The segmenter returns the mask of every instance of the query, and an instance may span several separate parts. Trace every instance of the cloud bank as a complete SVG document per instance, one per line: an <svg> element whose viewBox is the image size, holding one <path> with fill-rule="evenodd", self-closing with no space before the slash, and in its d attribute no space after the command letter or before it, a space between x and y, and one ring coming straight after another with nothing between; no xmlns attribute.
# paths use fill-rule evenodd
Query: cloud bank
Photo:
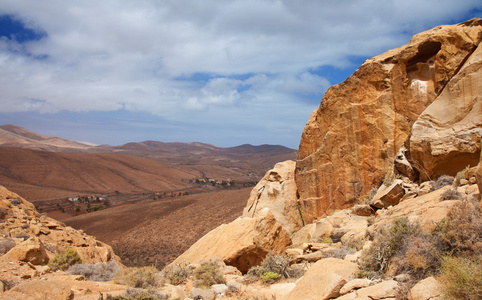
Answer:
<svg viewBox="0 0 482 300"><path fill-rule="evenodd" d="M458 22L479 12L482 6L478 0L379 1L363 0L323 1L310 0L292 1L285 0L243 1L205 0L79 1L65 1L8 0L0 2L0 14L17 21L36 36L29 39L17 39L13 36L0 36L0 84L2 88L0 114L35 112L53 117L64 112L99 112L112 113L125 111L156 116L159 122L174 122L180 126L208 129L219 137L224 134L223 143L234 145L242 143L229 140L227 132L236 132L240 138L261 135L268 143L279 143L296 147L304 125L311 111L318 106L323 94L334 80L322 72L326 68L351 73L361 58L370 57L406 43L414 33L442 24Z"/></svg>

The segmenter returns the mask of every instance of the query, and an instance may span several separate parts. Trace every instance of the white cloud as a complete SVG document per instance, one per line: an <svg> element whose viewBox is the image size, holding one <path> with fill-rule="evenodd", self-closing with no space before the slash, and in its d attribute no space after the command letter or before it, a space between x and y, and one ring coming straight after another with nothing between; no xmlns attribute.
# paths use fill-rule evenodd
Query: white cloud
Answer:
<svg viewBox="0 0 482 300"><path fill-rule="evenodd" d="M49 112L70 111L115 111L121 109L146 112L170 119L190 118L185 122L195 122L219 120L218 115L232 115L242 112L244 118L252 118L253 126L279 122L276 118L282 115L302 127L308 115L318 104L322 94L329 86L329 80L311 71L323 66L348 67L353 56L372 56L407 42L412 34L442 23L460 19L473 8L482 8L479 0L452 1L448 0L417 1L413 0L400 1L346 0L342 1L294 0L208 0L202 1L186 0L100 1L96 0L68 1L5 0L0 3L0 13L13 15L31 28L47 34L43 39L20 45L5 39L0 39L0 85L2 89L0 112L31 111ZM205 73L204 80L178 80ZM279 111L292 109L300 115L287 114ZM311 97L320 97L316 102Z"/></svg>

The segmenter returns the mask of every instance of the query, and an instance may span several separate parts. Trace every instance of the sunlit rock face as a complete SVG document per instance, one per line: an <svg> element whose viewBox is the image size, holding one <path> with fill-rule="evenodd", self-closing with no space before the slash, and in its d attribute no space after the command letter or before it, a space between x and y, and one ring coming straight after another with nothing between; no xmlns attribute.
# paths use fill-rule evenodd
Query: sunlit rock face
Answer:
<svg viewBox="0 0 482 300"><path fill-rule="evenodd" d="M346 81L330 88L322 99L320 107L312 113L302 134L295 174L295 179L298 190L301 212L305 222L310 222L335 210L352 206L357 198L368 193L371 188L379 186L384 175L393 162L397 153L404 144L410 149L409 141L412 127L422 113L444 90L449 82L474 52L482 38L482 19L473 19L457 25L438 27L414 36L409 44L392 50L368 60L352 75Z"/></svg>
<svg viewBox="0 0 482 300"><path fill-rule="evenodd" d="M448 83L440 95L420 116L413 126L410 144L412 159L418 162L414 167L419 170L421 180L428 180L445 174L454 175L460 170L461 166L474 166L478 164L481 146L482 128L482 48L480 45L467 60L458 73Z"/></svg>

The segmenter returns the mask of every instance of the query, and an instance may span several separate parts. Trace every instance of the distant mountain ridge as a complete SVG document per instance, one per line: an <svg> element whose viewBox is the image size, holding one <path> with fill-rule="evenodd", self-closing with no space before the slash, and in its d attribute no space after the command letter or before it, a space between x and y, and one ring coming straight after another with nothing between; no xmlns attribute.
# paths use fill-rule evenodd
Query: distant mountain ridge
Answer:
<svg viewBox="0 0 482 300"><path fill-rule="evenodd" d="M0 145L4 146L25 148L38 150L55 151L59 151L71 149L72 150L86 150L92 147L92 145L73 141L57 137L45 136L16 125L10 124L0 125Z"/></svg>

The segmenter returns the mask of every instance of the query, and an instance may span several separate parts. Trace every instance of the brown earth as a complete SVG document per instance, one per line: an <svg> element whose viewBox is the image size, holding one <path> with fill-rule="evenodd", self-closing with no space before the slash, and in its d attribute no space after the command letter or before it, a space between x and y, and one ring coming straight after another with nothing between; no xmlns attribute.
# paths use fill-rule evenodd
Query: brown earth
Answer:
<svg viewBox="0 0 482 300"><path fill-rule="evenodd" d="M193 170L186 170L179 167L148 159L118 154L68 154L8 147L0 147L0 182L10 190L32 201L43 199L78 195L79 193L108 194L118 191L124 193L151 191L166 191L183 189L192 186L182 180L195 178L201 174Z"/></svg>
<svg viewBox="0 0 482 300"><path fill-rule="evenodd" d="M215 192L145 201L113 207L108 209L62 220L68 225L78 229L84 229L88 235L93 235L98 239L112 246L116 254L120 256L124 264L128 266L153 265L160 267L171 261L186 250L201 237L214 228L224 223L228 223L240 216L248 198L251 188L244 189Z"/></svg>

